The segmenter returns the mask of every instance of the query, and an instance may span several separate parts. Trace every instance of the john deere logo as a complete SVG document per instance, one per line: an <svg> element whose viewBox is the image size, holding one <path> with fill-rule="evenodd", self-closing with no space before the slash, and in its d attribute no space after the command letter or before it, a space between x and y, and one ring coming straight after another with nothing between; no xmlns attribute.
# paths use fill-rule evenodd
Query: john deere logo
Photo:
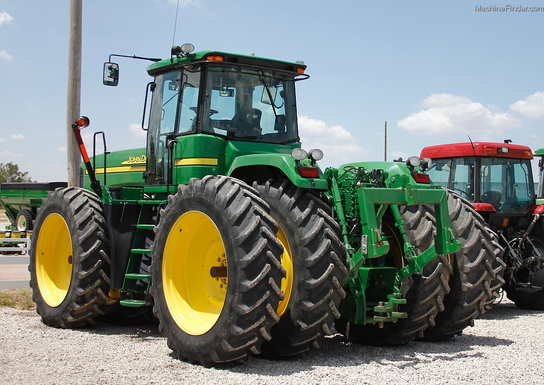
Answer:
<svg viewBox="0 0 544 385"><path fill-rule="evenodd" d="M145 164L146 162L146 155L142 155L140 156L129 156L129 158L128 160L121 163L121 164L125 165L126 164Z"/></svg>

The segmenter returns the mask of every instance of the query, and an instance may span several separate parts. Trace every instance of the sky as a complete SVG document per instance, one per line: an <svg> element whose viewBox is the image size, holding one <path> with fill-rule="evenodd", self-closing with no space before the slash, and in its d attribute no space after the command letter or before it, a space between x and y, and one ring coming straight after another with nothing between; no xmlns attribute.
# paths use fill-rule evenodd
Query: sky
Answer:
<svg viewBox="0 0 544 385"><path fill-rule="evenodd" d="M359 161L393 160L419 154L423 146L468 141L501 141L505 139L537 149L544 147L544 2L533 0L504 1L500 0L347 0L336 2L301 0L278 0L271 2L248 0L179 0L177 19L178 0L83 0L81 114L90 117L91 126L83 131L87 146L91 149L93 132L104 131L108 152L145 146L145 136L140 128L146 84L152 79L145 70L150 62L115 57L120 66L120 84L116 88L102 86L102 67L111 54L169 58L171 46L192 43L197 51L216 50L293 61L304 60L310 78L297 83L299 127L303 149L321 148L325 155L320 163L323 168ZM14 162L36 182L67 181L66 150L66 118L69 12L69 0L30 1L0 0L0 163ZM387 150L384 133L385 121L387 125Z"/></svg>

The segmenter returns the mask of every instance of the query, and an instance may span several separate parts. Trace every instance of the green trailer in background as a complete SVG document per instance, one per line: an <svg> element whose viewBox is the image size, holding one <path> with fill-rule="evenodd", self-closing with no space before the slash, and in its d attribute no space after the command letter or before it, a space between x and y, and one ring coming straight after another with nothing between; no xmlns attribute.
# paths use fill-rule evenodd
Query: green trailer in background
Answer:
<svg viewBox="0 0 544 385"><path fill-rule="evenodd" d="M33 222L36 216L37 208L41 206L43 199L47 197L49 192L61 187L67 187L67 182L38 183L24 182L19 183L15 182L5 182L0 185L0 204L4 209L7 217L11 224L7 230L25 231L29 231L33 229Z"/></svg>

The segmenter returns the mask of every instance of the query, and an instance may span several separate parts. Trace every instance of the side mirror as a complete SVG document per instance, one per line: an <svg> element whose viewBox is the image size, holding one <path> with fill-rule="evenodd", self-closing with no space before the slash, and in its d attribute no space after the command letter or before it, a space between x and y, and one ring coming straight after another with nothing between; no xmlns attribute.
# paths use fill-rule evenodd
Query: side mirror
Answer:
<svg viewBox="0 0 544 385"><path fill-rule="evenodd" d="M119 81L119 65L116 63L106 62L105 64L104 62L103 77L103 84L109 86L117 86Z"/></svg>

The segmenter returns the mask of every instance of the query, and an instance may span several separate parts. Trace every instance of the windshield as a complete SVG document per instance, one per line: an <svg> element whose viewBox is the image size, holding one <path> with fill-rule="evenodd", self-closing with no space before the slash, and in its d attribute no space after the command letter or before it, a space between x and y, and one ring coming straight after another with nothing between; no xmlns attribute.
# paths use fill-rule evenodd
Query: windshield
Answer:
<svg viewBox="0 0 544 385"><path fill-rule="evenodd" d="M530 160L524 160L501 158L482 158L481 173L481 198L482 202L492 203L499 212L517 212L526 211L528 205L530 205L534 196L534 186L532 178Z"/></svg>
<svg viewBox="0 0 544 385"><path fill-rule="evenodd" d="M534 197L534 187L531 169L530 160L524 160L504 158L486 158L461 157L457 158L436 159L428 173L433 183L452 190L471 201L477 201L492 204L498 212L519 212L526 211L531 204ZM479 175L474 173L479 166ZM477 159L481 163L477 166Z"/></svg>
<svg viewBox="0 0 544 385"><path fill-rule="evenodd" d="M241 68L209 66L207 75L204 105L201 115L201 131L228 137L234 139L276 143L284 143L298 140L298 131L297 127L294 82L293 77L266 71Z"/></svg>

